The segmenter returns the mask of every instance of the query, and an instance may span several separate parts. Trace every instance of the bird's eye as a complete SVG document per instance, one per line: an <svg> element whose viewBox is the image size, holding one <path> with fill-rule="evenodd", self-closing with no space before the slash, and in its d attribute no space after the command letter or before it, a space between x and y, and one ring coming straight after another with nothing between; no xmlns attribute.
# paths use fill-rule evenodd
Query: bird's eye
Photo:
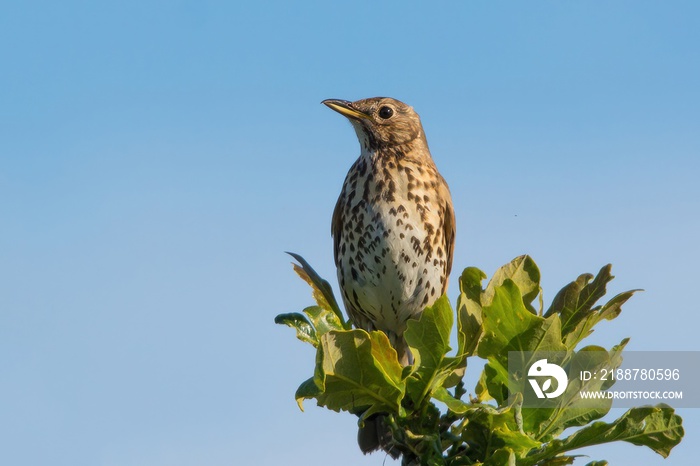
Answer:
<svg viewBox="0 0 700 466"><path fill-rule="evenodd" d="M388 119L392 117L394 113L393 109L387 106L384 106L379 109L378 115L383 119Z"/></svg>

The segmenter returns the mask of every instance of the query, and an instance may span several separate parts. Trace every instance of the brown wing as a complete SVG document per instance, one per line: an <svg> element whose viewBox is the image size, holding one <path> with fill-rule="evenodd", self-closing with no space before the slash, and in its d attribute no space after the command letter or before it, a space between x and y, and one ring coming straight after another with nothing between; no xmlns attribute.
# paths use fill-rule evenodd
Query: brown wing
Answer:
<svg viewBox="0 0 700 466"><path fill-rule="evenodd" d="M342 225L343 221L342 206L342 201L344 197L342 190L335 205L335 206L332 218L331 227L331 234L333 239L334 251L334 261L336 266L338 266L339 260L338 261L339 253L339 247Z"/></svg>
<svg viewBox="0 0 700 466"><path fill-rule="evenodd" d="M443 234L445 241L447 265L446 274L447 275L442 292L443 294L446 292L449 280L449 275L451 271L453 260L454 249L456 229L454 210L450 192L447 184L444 179L440 176L439 194L444 203L443 210Z"/></svg>

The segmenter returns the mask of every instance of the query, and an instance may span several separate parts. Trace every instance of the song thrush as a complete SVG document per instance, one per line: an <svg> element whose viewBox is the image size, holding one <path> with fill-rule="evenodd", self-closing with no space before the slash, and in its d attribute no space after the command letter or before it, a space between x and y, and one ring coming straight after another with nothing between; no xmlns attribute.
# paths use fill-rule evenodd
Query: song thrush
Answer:
<svg viewBox="0 0 700 466"><path fill-rule="evenodd" d="M425 307L432 304L446 291L451 268L455 233L454 211L448 186L434 164L418 114L410 106L391 98L376 97L352 102L331 99L323 101L325 105L347 117L353 125L361 145L361 154L347 174L333 214L332 227L335 260L342 297L349 316L357 327L367 330L381 330L388 335L403 364L409 364L410 354L403 336L408 319L419 316Z"/></svg>
<svg viewBox="0 0 700 466"><path fill-rule="evenodd" d="M433 304L447 289L454 247L455 222L451 196L447 185L434 164L418 114L409 106L393 98L376 97L352 102L331 99L323 101L325 105L347 117L356 131L361 147L361 154L347 174L333 214L332 231L334 242L334 255L342 298L349 316L357 327L367 330L381 330L387 334L403 366L411 363L411 355L403 336L408 319L420 316L425 307ZM362 450L366 453L381 447L395 457L400 453L391 447L390 434L381 417L375 418L361 429L358 438Z"/></svg>

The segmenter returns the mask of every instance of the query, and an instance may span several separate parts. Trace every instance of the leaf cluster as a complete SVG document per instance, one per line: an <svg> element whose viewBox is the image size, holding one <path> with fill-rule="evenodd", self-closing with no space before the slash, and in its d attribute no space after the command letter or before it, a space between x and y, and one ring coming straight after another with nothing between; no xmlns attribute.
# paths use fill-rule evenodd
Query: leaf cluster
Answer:
<svg viewBox="0 0 700 466"><path fill-rule="evenodd" d="M598 305L613 277L608 264L595 275L583 274L560 290L549 308L544 310L539 269L529 256L520 256L497 270L484 288L485 273L474 267L466 268L459 279L460 294L454 311L445 295L423 311L419 319L409 321L405 336L414 360L413 365L402 367L385 333L354 329L345 321L329 285L299 255L293 255L300 265L294 264L295 271L311 286L317 305L296 313L278 315L275 322L295 328L299 339L316 347L315 374L300 385L295 396L301 409L305 399L314 399L320 407L358 414L360 426L371 416L381 413L391 433L391 449L402 454L404 464L449 465L495 465L550 466L572 464L576 457L568 452L580 448L619 440L647 447L666 458L683 437L682 419L667 405L632 408L612 423L597 421L610 410L611 400L591 404L579 398L579 391L609 389L601 380L571 381L562 396L541 406L524 407L521 395L509 396L509 384L525 384L524 376L508 373L509 356L525 358L534 351L556 352L560 357L556 364L575 369L583 357L600 369L618 366L628 338L608 350L597 346L578 347L598 323L618 317L624 304L638 289L621 293ZM472 398L467 400L463 381L468 361L485 364ZM453 354L449 339L456 319L457 349ZM606 461L593 461L587 466L603 466ZM569 436L562 436L567 428L577 428ZM527 367L535 361L523 360L521 367Z"/></svg>

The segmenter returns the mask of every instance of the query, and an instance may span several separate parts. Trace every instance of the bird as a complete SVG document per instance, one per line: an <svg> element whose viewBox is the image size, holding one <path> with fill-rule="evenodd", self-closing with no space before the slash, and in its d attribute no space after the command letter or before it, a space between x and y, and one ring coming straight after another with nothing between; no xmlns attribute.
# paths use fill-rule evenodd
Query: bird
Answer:
<svg viewBox="0 0 700 466"><path fill-rule="evenodd" d="M380 330L386 334L397 353L397 359L404 366L412 364L412 356L404 337L408 319L417 318L447 290L453 259L455 232L455 216L449 187L434 163L419 116L411 106L390 97L372 97L351 102L337 99L324 99L323 104L347 118L353 126L360 144L360 155L348 171L333 212L331 226L334 256L341 296L350 319L356 327L367 331ZM384 446L382 426L373 425L360 432L359 439L364 454Z"/></svg>

